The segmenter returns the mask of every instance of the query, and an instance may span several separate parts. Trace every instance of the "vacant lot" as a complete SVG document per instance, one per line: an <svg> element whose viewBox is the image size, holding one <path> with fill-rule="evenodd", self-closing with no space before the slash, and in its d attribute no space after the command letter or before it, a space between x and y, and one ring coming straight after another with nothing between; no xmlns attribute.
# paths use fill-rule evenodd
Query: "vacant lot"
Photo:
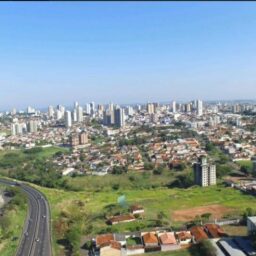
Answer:
<svg viewBox="0 0 256 256"><path fill-rule="evenodd" d="M221 227L223 228L223 229L225 233L226 233L230 236L247 236L248 234L247 230L247 226L237 225L225 225Z"/></svg>
<svg viewBox="0 0 256 256"><path fill-rule="evenodd" d="M72 212L68 213L70 206L75 201L83 202L78 204L83 206L77 206L77 210L83 211L88 217L87 235L94 235L103 232L120 232L150 229L150 225L156 225L156 221L160 212L163 212L165 216L164 219L165 225L180 225L197 215L210 212L215 216L219 217L220 215L227 214L231 216L241 214L248 206L256 210L256 197L244 194L237 190L220 186L213 186L204 188L198 187L194 187L187 189L169 189L165 188L147 189L121 189L109 191L91 192L86 191L74 192L54 189L38 188L46 194L51 206L53 224L65 216L72 216ZM117 200L120 195L125 195L127 200L127 206L137 203L143 206L145 210L145 216L143 220L111 226L107 226L105 217L108 213L112 206L118 206ZM60 238L55 233L53 237L56 255L60 255L60 245L57 244L57 237ZM54 226L52 231L56 232ZM187 255L186 250L183 255Z"/></svg>
<svg viewBox="0 0 256 256"><path fill-rule="evenodd" d="M196 216L200 216L205 213L211 213L211 218L215 219L219 219L226 215L225 214L233 212L233 208L228 208L228 207L217 204L214 204L212 205L203 206L199 207L195 207L188 209L184 210L180 210L174 211L171 218L174 220L172 221L183 222L187 222L192 220L195 219Z"/></svg>

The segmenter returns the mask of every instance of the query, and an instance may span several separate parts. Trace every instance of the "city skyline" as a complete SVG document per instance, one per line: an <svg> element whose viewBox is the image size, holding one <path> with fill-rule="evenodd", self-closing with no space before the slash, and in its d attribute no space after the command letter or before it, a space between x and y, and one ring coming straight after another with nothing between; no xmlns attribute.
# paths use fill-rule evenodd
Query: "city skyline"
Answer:
<svg viewBox="0 0 256 256"><path fill-rule="evenodd" d="M256 3L156 3L81 3L61 5L56 3L28 3L22 7L17 3L1 3L0 14L1 54L1 82L2 94L0 109L21 108L31 105L40 108L61 103L66 105L75 100L81 102L98 102L107 103L111 101L126 104L157 101L165 102L170 100L185 101L195 98L205 100L218 100L253 99L256 92L254 73L255 60L254 55L256 48L254 44L256 37L253 32L256 22L255 15Z"/></svg>

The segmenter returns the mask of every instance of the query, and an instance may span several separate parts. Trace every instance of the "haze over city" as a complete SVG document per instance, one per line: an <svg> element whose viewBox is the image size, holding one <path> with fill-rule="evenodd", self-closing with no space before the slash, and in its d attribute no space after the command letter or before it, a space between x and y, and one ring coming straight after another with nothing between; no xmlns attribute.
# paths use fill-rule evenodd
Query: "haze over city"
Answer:
<svg viewBox="0 0 256 256"><path fill-rule="evenodd" d="M0 4L0 76L1 97L0 109L23 108L29 105L44 107L61 103L66 105L75 100L82 103L93 101L103 103L115 102L119 104L156 101L185 100L200 98L204 100L233 99L253 99L256 92L255 79L256 53L255 34L256 20L255 16L256 6L255 2L239 3L195 3L183 3L167 2L155 3L147 2L101 3L97 2L37 3L22 5L7 2Z"/></svg>
<svg viewBox="0 0 256 256"><path fill-rule="evenodd" d="M252 2L87 2L77 1L15 2L0 2L0 226L0 256L249 256L256 256L256 80L255 76L256 58L256 3Z"/></svg>

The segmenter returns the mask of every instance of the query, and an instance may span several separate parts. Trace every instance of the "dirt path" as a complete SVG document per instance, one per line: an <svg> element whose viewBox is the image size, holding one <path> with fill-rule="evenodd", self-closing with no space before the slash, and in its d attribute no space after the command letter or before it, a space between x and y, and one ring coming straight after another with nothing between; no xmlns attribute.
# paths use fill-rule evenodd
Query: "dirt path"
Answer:
<svg viewBox="0 0 256 256"><path fill-rule="evenodd" d="M210 213L212 214L211 218L215 219L219 219L223 217L224 215L233 211L233 209L220 205L206 205L208 206L196 207L184 210L178 210L173 212L171 217L173 221L179 221L184 222L193 220L196 216L200 216L205 213Z"/></svg>

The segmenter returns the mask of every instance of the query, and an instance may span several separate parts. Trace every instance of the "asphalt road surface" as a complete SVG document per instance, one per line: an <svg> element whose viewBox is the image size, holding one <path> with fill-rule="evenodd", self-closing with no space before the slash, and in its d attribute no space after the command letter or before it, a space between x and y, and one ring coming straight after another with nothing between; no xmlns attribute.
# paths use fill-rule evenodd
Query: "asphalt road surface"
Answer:
<svg viewBox="0 0 256 256"><path fill-rule="evenodd" d="M29 203L28 215L23 229L23 233L20 242L19 247L17 250L16 256L52 256L51 249L50 222L50 213L48 203L44 195L37 190L25 184L2 179L0 179L0 182L6 185L12 186L16 186L23 190L26 195L27 195Z"/></svg>

